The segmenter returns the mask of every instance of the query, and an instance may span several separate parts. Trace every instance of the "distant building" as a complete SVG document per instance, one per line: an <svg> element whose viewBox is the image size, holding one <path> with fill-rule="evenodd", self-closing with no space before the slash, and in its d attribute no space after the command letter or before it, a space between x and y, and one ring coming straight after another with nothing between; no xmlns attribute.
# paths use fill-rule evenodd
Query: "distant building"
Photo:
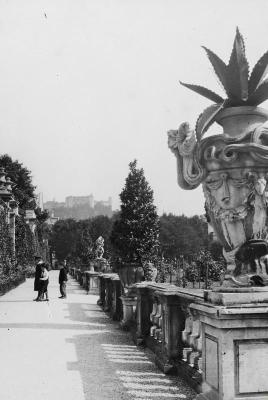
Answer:
<svg viewBox="0 0 268 400"><path fill-rule="evenodd" d="M93 208L94 206L94 198L92 194L88 196L70 196L66 197L65 202L65 206L69 208L82 205L89 205L89 207Z"/></svg>
<svg viewBox="0 0 268 400"><path fill-rule="evenodd" d="M51 210L55 210L56 208L65 207L65 202L57 202L54 200L50 201L48 201L44 203L43 208L44 206L44 209L51 211Z"/></svg>
<svg viewBox="0 0 268 400"><path fill-rule="evenodd" d="M104 215L110 217L113 215L112 206L112 199L110 196L107 201L95 201L94 196L92 194L85 196L68 196L65 198L65 202L58 202L54 200L45 202L44 204L44 208L54 213L53 219L54 218L62 219L71 218L78 220L90 218L100 215Z"/></svg>
<svg viewBox="0 0 268 400"><path fill-rule="evenodd" d="M108 200L109 201L97 201L94 203L94 207L95 215L106 215L109 217L111 217L113 213L112 208L112 200L110 196Z"/></svg>
<svg viewBox="0 0 268 400"><path fill-rule="evenodd" d="M46 221L47 224L50 225L50 226L55 224L59 219L59 217L55 217L54 215L54 211L52 211L50 216L49 217Z"/></svg>

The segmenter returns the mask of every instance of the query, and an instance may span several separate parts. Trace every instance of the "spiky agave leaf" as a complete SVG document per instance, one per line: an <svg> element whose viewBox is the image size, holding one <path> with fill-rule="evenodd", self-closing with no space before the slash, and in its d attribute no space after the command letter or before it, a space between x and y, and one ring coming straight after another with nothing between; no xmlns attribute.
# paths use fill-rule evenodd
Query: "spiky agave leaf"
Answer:
<svg viewBox="0 0 268 400"><path fill-rule="evenodd" d="M254 67L251 74L249 81L249 94L252 94L260 84L267 74L268 72L268 50L258 61Z"/></svg>
<svg viewBox="0 0 268 400"><path fill-rule="evenodd" d="M219 57L213 52L204 46L201 47L205 50L205 51L209 60L212 65L214 70L228 96L228 92L227 71L227 66L221 58Z"/></svg>
<svg viewBox="0 0 268 400"><path fill-rule="evenodd" d="M184 83L180 81L180 84L184 86L189 89L190 89L203 96L211 100L216 103L221 103L225 100L220 96L218 95L214 92L202 86Z"/></svg>
<svg viewBox="0 0 268 400"><path fill-rule="evenodd" d="M200 141L205 133L213 123L214 122L216 117L220 110L224 108L225 104L225 102L224 102L220 104L214 104L204 110L202 114L198 117L195 130L196 132L196 138L199 142Z"/></svg>
<svg viewBox="0 0 268 400"><path fill-rule="evenodd" d="M268 79L267 79L263 81L257 88L249 97L248 102L247 100L247 105L256 106L260 104L266 100L268 100Z"/></svg>
<svg viewBox="0 0 268 400"><path fill-rule="evenodd" d="M230 59L227 69L228 91L231 93L227 95L229 98L238 102L237 105L242 105L244 100L245 102L248 98L248 78L249 68L245 53L245 49L244 40L237 27L233 48Z"/></svg>

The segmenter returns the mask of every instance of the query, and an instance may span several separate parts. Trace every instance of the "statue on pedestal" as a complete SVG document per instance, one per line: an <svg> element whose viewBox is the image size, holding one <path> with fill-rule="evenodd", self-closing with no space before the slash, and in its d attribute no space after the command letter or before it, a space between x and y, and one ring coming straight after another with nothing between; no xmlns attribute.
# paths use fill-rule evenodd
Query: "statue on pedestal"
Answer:
<svg viewBox="0 0 268 400"><path fill-rule="evenodd" d="M98 237L98 238L95 243L96 247L95 251L96 259L101 259L103 258L104 250L104 240L102 236Z"/></svg>
<svg viewBox="0 0 268 400"><path fill-rule="evenodd" d="M268 170L268 111L257 106L268 98L268 79L265 79L268 65L268 52L261 58L253 69L249 79L249 69L245 53L244 41L239 31L237 30L231 57L228 65L206 47L205 50L214 69L228 96L227 100L202 86L182 84L215 102L212 106L208 107L198 118L195 129L191 129L188 123L181 124L178 130L172 130L168 132L168 145L177 158L178 184L184 189L192 190L202 184L206 202L206 208L209 221L224 249L223 253L227 263L227 273L222 286L231 287L263 286L267 284L268 278L266 267L262 265L260 261L268 252L266 242L268 238L267 226ZM205 133L215 121L223 127L223 134L204 137Z"/></svg>
<svg viewBox="0 0 268 400"><path fill-rule="evenodd" d="M102 272L107 272L109 269L109 264L107 260L103 257L104 251L104 238L101 236L96 240L95 245L95 254L94 267L95 271Z"/></svg>

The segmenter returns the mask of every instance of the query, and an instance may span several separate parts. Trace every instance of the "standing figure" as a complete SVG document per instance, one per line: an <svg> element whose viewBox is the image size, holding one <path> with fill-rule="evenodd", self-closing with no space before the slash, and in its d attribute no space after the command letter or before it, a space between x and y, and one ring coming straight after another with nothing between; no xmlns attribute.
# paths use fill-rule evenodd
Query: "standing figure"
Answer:
<svg viewBox="0 0 268 400"><path fill-rule="evenodd" d="M34 291L36 291L38 292L37 297L33 300L36 301L40 298L40 279L42 271L42 264L45 264L40 256L35 256L36 268L35 272L34 287Z"/></svg>
<svg viewBox="0 0 268 400"><path fill-rule="evenodd" d="M44 262L41 267L41 271L40 284L40 298L37 299L37 301L43 301L41 300L49 301L48 294L49 275L47 266ZM46 296L45 300L44 297L44 296Z"/></svg>
<svg viewBox="0 0 268 400"><path fill-rule="evenodd" d="M68 274L67 267L66 265L61 265L61 268L59 274L59 279L60 291L61 295L62 296L58 297L62 299L67 297L66 292L66 287L68 278L67 275Z"/></svg>
<svg viewBox="0 0 268 400"><path fill-rule="evenodd" d="M101 235L100 238L99 236L95 243L96 248L95 252L96 256L97 259L101 259L103 258L104 250L104 239Z"/></svg>

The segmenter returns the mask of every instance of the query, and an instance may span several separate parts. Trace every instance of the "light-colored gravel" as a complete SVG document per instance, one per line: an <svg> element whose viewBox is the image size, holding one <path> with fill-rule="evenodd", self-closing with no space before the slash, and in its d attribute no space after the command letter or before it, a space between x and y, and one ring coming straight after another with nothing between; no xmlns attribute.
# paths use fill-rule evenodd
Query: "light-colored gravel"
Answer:
<svg viewBox="0 0 268 400"><path fill-rule="evenodd" d="M97 296L87 295L73 279L69 280L67 289L68 299L58 299L59 294L57 280L59 271L51 271L49 288L50 302L34 302L33 280L29 279L23 284L0 298L0 398L4 400L109 400L139 400L192 399L195 393L178 378L165 376L153 363L149 352L134 346L128 333L121 330L118 323L112 321L96 304Z"/></svg>

